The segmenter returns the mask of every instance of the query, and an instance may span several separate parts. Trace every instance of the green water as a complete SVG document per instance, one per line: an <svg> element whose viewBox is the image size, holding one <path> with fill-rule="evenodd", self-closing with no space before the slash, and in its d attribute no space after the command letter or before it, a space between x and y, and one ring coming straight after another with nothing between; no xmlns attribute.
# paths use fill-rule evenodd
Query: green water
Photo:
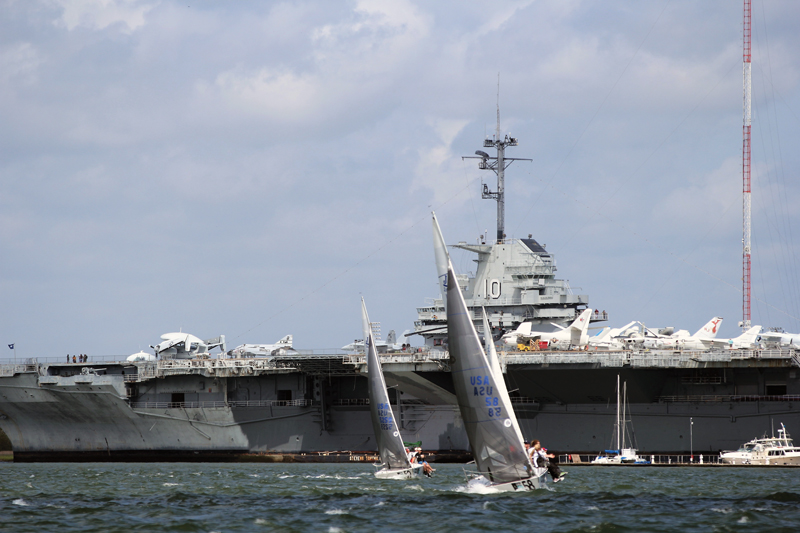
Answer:
<svg viewBox="0 0 800 533"><path fill-rule="evenodd" d="M479 494L466 492L461 465L438 465L434 478L409 481L376 480L371 465L181 464L0 464L0 528L3 532L30 531L174 531L187 532L272 531L323 532L412 531L416 532L513 531L675 531L800 532L800 470L757 468L638 468L572 467L565 481L548 489L524 494Z"/></svg>

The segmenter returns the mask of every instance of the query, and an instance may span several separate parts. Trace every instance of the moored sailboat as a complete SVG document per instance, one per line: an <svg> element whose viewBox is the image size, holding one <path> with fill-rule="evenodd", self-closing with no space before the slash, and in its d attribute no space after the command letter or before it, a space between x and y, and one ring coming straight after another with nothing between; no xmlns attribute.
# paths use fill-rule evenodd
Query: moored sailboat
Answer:
<svg viewBox="0 0 800 533"><path fill-rule="evenodd" d="M448 256L438 223L434 214L433 218L434 244L438 264L440 256L446 258L447 268L445 277L441 278L446 295L448 338L452 377L460 411L477 468L477 476L470 480L471 485L483 485L499 491L529 491L542 487L547 469L533 466L525 450L522 437L499 366L490 361L485 353L457 282L452 264ZM487 345L492 343L488 328L485 332Z"/></svg>
<svg viewBox="0 0 800 533"><path fill-rule="evenodd" d="M620 389L620 378L618 374L617 379L617 403L616 416L614 428L615 433L612 439L612 450L605 450L604 454L599 455L591 462L594 464L621 464L625 463L646 464L650 462L639 457L636 450L633 446L632 438L628 435L627 402L627 383L624 382L622 392ZM627 443L629 447L626 447L626 438L629 439Z"/></svg>
<svg viewBox="0 0 800 533"><path fill-rule="evenodd" d="M401 436L393 415L384 378L364 300L362 296L362 318L367 362L369 398L371 418L380 456L381 463L376 465L380 469L374 473L377 478L384 479L411 479L422 474L422 465L410 462Z"/></svg>

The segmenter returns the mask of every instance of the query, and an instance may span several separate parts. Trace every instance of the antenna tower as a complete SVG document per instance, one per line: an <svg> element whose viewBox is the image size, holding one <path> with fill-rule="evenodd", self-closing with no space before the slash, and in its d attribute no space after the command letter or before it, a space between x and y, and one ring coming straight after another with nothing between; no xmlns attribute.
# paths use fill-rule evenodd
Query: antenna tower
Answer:
<svg viewBox="0 0 800 533"><path fill-rule="evenodd" d="M743 284L742 288L743 298L743 319L741 325L744 332L751 326L751 0L744 0L743 25L743 141L742 164L743 190Z"/></svg>
<svg viewBox="0 0 800 533"><path fill-rule="evenodd" d="M492 192L487 184L483 184L482 199L495 199L497 203L497 243L501 243L505 240L504 223L504 170L515 160L532 161L532 159L516 158L507 158L504 153L507 146L518 146L518 140L508 134L501 138L500 131L499 86L499 73L498 75L497 106L497 124L495 133L491 138L487 137L484 141L484 147L489 148L494 147L497 151L497 156L491 156L486 152L479 150L475 151L476 156L463 156L462 160L467 158L480 159L479 168L483 170L491 170L497 174L497 190Z"/></svg>

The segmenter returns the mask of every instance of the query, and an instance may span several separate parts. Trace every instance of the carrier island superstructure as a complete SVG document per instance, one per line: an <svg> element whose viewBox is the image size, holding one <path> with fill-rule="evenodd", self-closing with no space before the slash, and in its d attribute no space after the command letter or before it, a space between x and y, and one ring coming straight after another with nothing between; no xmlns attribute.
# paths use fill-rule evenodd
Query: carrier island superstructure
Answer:
<svg viewBox="0 0 800 533"><path fill-rule="evenodd" d="M459 272L457 281L463 292L466 304L473 313L478 329L482 329L479 318L484 308L495 333L516 328L520 323L529 322L538 330L548 331L554 328L553 324L566 325L588 306L588 295L574 294L568 282L554 276L557 269L555 258L529 234L527 238L508 238L505 232L505 171L514 161L531 161L530 159L506 157L505 149L519 145L516 137L500 135L499 122L496 134L484 140L484 148L495 148L496 156L481 150L463 159L478 159L478 168L496 173L496 188L493 192L486 183L482 188L482 198L497 201L497 232L488 244L485 236L479 237L474 245L461 241L452 247L476 254L476 270L474 275ZM447 339L446 313L442 296L417 309L418 318L415 322L414 333L423 336L427 347L434 349L443 345ZM607 320L607 313L596 313L592 318L597 322Z"/></svg>
<svg viewBox="0 0 800 533"><path fill-rule="evenodd" d="M256 356L246 350L227 350L223 337L202 341L194 336L171 336L160 359L127 361L125 357L92 357L85 363L40 357L20 363L0 364L0 426L12 443L16 461L183 460L233 460L258 454L316 460L335 452L373 452L376 448L370 417L364 356L358 353L294 351L281 348ZM500 351L499 360L524 437L541 439L550 449L566 453L595 453L609 446L616 410L614 399L617 376L626 382L638 453L712 453L729 449L782 423L789 429L800 426L800 351L780 346L750 350L649 350L631 343L631 349L615 351ZM570 294L567 282L554 279L555 259L533 239L507 239L501 231L493 244L455 245L478 255L476 273L458 280L476 322L484 305L494 328L511 329L523 321L566 323L589 304L587 296ZM421 441L426 450L443 453L469 449L456 404L443 328L444 309L439 298L420 310L415 330L426 339L424 347L384 353L380 356L398 424L405 441Z"/></svg>

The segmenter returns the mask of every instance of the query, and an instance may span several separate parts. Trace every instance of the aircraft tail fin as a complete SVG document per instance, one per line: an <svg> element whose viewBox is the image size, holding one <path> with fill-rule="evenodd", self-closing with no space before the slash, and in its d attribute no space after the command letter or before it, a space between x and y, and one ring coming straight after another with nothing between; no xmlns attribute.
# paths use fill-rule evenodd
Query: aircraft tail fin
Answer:
<svg viewBox="0 0 800 533"><path fill-rule="evenodd" d="M586 309L580 314L570 326L571 329L576 330L584 334L588 333L588 329L592 311L591 309Z"/></svg>
<svg viewBox="0 0 800 533"><path fill-rule="evenodd" d="M395 330L390 330L387 336L387 341L386 339L387 344L392 345L396 344L396 334Z"/></svg>
<svg viewBox="0 0 800 533"><path fill-rule="evenodd" d="M723 317L714 317L706 324L692 336L701 339L711 339L715 338L718 332L720 326L723 320Z"/></svg>
<svg viewBox="0 0 800 533"><path fill-rule="evenodd" d="M762 326L754 326L741 335L734 340L737 342L743 344L750 345L754 344L757 340L761 332Z"/></svg>
<svg viewBox="0 0 800 533"><path fill-rule="evenodd" d="M611 328L607 326L603 328L600 331L592 337L593 341L599 342L600 341L604 341L609 336L611 329Z"/></svg>
<svg viewBox="0 0 800 533"><path fill-rule="evenodd" d="M532 326L531 322L522 322L517 328L514 332L518 335L527 337L531 335Z"/></svg>
<svg viewBox="0 0 800 533"><path fill-rule="evenodd" d="M209 351L216 347L220 347L222 352L226 352L226 344L225 335L221 335L212 339L208 339L203 341L208 347Z"/></svg>
<svg viewBox="0 0 800 533"><path fill-rule="evenodd" d="M570 328L571 344L576 346L585 344L584 338L588 341L588 328L592 312L592 309L586 309L581 313L571 325Z"/></svg>
<svg viewBox="0 0 800 533"><path fill-rule="evenodd" d="M290 334L285 336L278 341L277 340L276 344L286 348L292 348L293 344L293 335Z"/></svg>

